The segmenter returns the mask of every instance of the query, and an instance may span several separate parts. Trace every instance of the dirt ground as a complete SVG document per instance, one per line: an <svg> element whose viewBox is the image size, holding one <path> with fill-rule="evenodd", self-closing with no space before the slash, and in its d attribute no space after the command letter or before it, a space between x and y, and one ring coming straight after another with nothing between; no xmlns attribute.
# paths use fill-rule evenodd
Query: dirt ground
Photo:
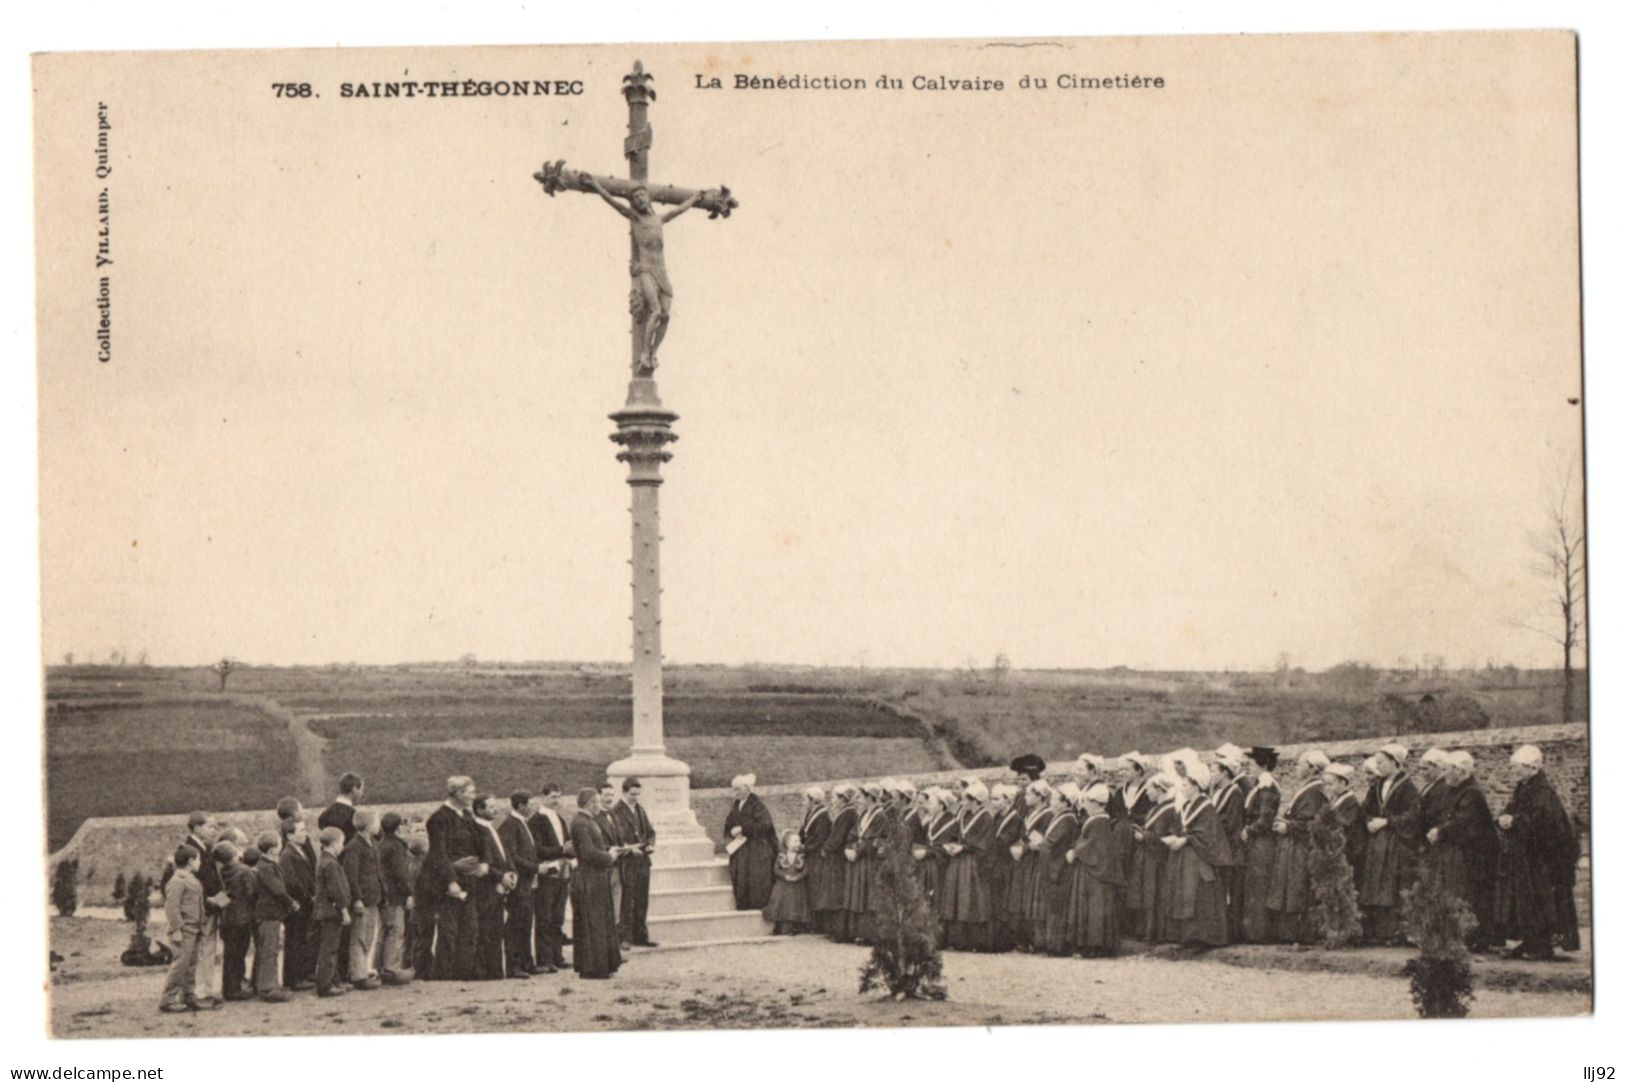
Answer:
<svg viewBox="0 0 1625 1082"><path fill-rule="evenodd" d="M417 984L323 1000L304 992L288 1004L238 1003L198 1014L168 1015L156 1011L163 971L125 968L116 961L130 927L118 921L57 918L52 923L52 948L64 958L53 971L51 1027L62 1038L765 1028L943 1026L1129 1022L1152 1023L1329 1019L1402 1019L1415 1017L1405 980L1396 974L1406 955L1398 951L1316 952L1273 947L1238 947L1190 958L1166 949L1101 961L1027 956L945 954L946 1002L897 1001L857 994L857 973L867 949L806 937L691 950L635 951L615 979L585 982L568 973L522 981ZM1472 1017L1566 1016L1591 1011L1590 956L1578 955L1563 963L1481 963Z"/></svg>

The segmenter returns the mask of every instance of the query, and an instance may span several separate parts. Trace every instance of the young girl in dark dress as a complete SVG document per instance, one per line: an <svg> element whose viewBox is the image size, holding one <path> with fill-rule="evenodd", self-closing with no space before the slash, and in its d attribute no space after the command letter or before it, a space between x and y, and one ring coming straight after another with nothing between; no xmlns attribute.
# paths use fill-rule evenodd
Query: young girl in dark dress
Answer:
<svg viewBox="0 0 1625 1082"><path fill-rule="evenodd" d="M795 935L811 931L814 918L809 892L807 861L799 832L787 829L781 836L781 848L774 865L774 881L769 901L762 914L764 920L772 923L774 935Z"/></svg>

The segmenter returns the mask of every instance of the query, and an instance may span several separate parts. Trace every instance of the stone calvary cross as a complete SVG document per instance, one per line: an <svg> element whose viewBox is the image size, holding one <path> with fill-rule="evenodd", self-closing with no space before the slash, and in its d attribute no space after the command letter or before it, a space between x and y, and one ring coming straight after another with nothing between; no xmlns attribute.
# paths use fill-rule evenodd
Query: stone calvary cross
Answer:
<svg viewBox="0 0 1625 1082"><path fill-rule="evenodd" d="M700 871L711 875L712 846L689 805L689 766L666 755L663 731L663 681L660 624L659 493L662 465L673 457L666 447L678 438L671 428L678 415L662 407L654 377L658 350L670 317L671 288L663 258L663 225L694 206L708 211L711 218L726 218L739 205L726 188L695 190L647 183L652 132L647 113L655 94L640 61L622 81L630 115L624 153L630 164L630 179L602 177L566 168L563 160L546 164L534 177L551 197L562 190L598 194L631 224L632 375L624 408L610 415L618 429L609 438L622 448L616 458L628 464L632 501L632 654L633 728L631 754L606 768L612 782L636 776L643 785L643 802L657 830L655 893L661 893L662 865L675 870L700 861ZM659 203L677 208L663 214L654 211Z"/></svg>
<svg viewBox="0 0 1625 1082"><path fill-rule="evenodd" d="M598 176L566 168L563 160L546 164L534 176L550 197L564 189L598 194L630 223L631 245L633 369L635 377L651 376L657 363L656 355L669 320L672 291L663 259L663 225L695 206L709 211L710 218L727 218L738 205L726 186L703 190L648 184L649 154L654 132L648 121L648 105L657 96L649 84L652 78L638 61L624 78L622 91L629 106L628 134L624 150L630 165L630 180ZM675 205L677 209L663 215L655 213L654 204Z"/></svg>

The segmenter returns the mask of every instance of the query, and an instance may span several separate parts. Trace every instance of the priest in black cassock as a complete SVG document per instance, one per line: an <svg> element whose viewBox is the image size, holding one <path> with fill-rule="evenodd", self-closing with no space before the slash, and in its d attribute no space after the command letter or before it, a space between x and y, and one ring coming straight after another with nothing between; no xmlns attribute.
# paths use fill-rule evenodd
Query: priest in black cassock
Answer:
<svg viewBox="0 0 1625 1082"><path fill-rule="evenodd" d="M743 775L733 778L735 800L725 821L723 834L729 851L729 867L737 910L763 909L770 898L773 884L773 868L778 843L772 818L764 803L752 791L756 781L755 775Z"/></svg>
<svg viewBox="0 0 1625 1082"><path fill-rule="evenodd" d="M1534 745L1523 745L1512 754L1511 761L1517 781L1511 800L1496 821L1502 838L1502 860L1496 912L1505 935L1518 940L1518 945L1506 953L1508 957L1552 960L1554 941L1567 950L1578 950L1579 938L1573 894L1579 846L1572 823L1544 771L1542 751Z"/></svg>
<svg viewBox="0 0 1625 1082"><path fill-rule="evenodd" d="M570 882L573 967L581 979L601 979L610 977L621 965L617 917L609 880L618 858L605 837L596 814L601 810L598 790L584 787L578 794L578 811L569 829L577 864Z"/></svg>
<svg viewBox="0 0 1625 1082"><path fill-rule="evenodd" d="M513 866L494 824L498 801L490 795L479 795L474 806L475 821L480 831L483 861L488 871L474 881L473 900L477 910L478 932L476 938L476 979L495 980L505 976L506 898L518 881Z"/></svg>

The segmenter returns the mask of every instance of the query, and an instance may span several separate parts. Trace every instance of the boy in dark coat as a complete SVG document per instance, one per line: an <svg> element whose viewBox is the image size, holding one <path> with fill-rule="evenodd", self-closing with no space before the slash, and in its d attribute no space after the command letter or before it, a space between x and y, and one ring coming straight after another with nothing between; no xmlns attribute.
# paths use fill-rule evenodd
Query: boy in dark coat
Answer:
<svg viewBox="0 0 1625 1082"><path fill-rule="evenodd" d="M347 880L339 859L344 846L344 834L336 827L322 828L319 837L321 848L316 875L313 919L317 932L316 982L318 995L326 997L344 994L345 989L338 979L338 956L342 929L350 926L352 901Z"/></svg>
<svg viewBox="0 0 1625 1082"><path fill-rule="evenodd" d="M215 843L212 855L230 902L221 911L220 926L223 949L223 993L225 1001L239 1001L251 998L251 993L244 988L248 952L253 940L253 918L255 878L254 872L240 861L238 847L228 840Z"/></svg>
<svg viewBox="0 0 1625 1082"><path fill-rule="evenodd" d="M288 1001L290 995L278 986L277 962L285 931L285 921L301 908L287 891L284 872L275 854L280 845L280 838L277 832L265 832L257 839L256 850L261 856L254 868L256 884L253 915L255 920L255 958L253 976L254 991L261 1000L274 1003Z"/></svg>
<svg viewBox="0 0 1625 1082"><path fill-rule="evenodd" d="M281 819L278 830L282 843L276 859L283 873L284 886L296 907L285 920L283 982L284 987L295 992L315 988L316 930L312 922L317 864L309 855L313 850L308 838L302 816Z"/></svg>
<svg viewBox="0 0 1625 1082"><path fill-rule="evenodd" d="M347 971L348 978L356 989L365 991L376 990L381 984L372 961L372 953L377 937L380 907L383 899L383 883L377 848L380 826L379 814L370 810L360 810L354 816L354 833L343 849L341 859L350 893L352 917L348 945L349 959Z"/></svg>
<svg viewBox="0 0 1625 1082"><path fill-rule="evenodd" d="M401 816L389 811L381 819L382 834L378 842L377 849L382 885L382 894L379 910L378 972L385 984L408 984L414 975L405 960L412 941L409 934L415 875L414 863L407 842L400 836Z"/></svg>

